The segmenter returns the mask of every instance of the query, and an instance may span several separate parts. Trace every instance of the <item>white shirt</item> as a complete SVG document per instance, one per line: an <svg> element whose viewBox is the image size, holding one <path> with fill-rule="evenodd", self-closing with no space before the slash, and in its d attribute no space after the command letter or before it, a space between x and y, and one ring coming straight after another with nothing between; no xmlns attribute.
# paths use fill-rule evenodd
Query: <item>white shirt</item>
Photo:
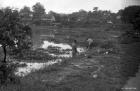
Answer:
<svg viewBox="0 0 140 91"><path fill-rule="evenodd" d="M89 38L87 39L89 40L87 40L89 44L93 43L93 39Z"/></svg>

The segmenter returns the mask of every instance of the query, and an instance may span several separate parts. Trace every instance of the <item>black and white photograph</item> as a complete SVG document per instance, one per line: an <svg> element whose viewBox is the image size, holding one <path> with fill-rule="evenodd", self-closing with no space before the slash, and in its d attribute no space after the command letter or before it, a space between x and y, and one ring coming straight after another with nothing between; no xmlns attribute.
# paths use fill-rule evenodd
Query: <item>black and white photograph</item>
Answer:
<svg viewBox="0 0 140 91"><path fill-rule="evenodd" d="M140 0L0 0L0 91L140 91Z"/></svg>

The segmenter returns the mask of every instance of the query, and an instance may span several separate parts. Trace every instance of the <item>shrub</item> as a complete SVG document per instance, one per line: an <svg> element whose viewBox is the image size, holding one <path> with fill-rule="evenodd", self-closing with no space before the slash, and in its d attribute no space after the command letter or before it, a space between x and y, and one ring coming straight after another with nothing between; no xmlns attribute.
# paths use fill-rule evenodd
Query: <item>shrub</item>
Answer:
<svg viewBox="0 0 140 91"><path fill-rule="evenodd" d="M9 83L19 83L20 82L18 77L17 76L16 77L14 73L15 71L17 66L15 65L17 64L10 63L6 62L8 63L2 63L1 61L0 65L1 63L0 68L0 83L1 85L5 85Z"/></svg>

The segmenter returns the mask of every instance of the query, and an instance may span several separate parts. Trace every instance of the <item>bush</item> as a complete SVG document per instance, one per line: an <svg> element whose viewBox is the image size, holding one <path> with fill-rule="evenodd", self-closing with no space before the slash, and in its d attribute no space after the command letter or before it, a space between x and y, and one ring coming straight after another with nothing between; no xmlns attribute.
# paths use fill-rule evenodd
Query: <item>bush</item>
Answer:
<svg viewBox="0 0 140 91"><path fill-rule="evenodd" d="M103 48L107 49L112 48L114 47L114 43L111 41L106 41L103 43L101 43L100 47Z"/></svg>
<svg viewBox="0 0 140 91"><path fill-rule="evenodd" d="M20 82L18 77L17 76L16 77L14 73L15 71L17 66L15 65L17 64L9 63L2 63L1 61L0 65L1 63L0 68L0 84L3 85L10 83L19 83Z"/></svg>

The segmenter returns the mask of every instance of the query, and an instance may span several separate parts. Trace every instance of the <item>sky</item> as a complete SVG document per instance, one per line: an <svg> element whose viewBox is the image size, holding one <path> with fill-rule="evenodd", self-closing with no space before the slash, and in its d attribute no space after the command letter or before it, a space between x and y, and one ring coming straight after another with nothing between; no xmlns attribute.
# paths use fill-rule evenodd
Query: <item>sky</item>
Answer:
<svg viewBox="0 0 140 91"><path fill-rule="evenodd" d="M93 7L99 7L99 9L104 10L109 10L113 12L117 12L118 10L122 9L127 6L132 5L140 5L140 0L0 0L0 7L5 7L9 6L11 7L20 9L24 7L25 6L27 6L32 7L35 3L39 2L45 7L46 11L47 12L51 11L49 10L59 13L70 13L78 11L81 9L83 9L87 11L92 11Z"/></svg>

